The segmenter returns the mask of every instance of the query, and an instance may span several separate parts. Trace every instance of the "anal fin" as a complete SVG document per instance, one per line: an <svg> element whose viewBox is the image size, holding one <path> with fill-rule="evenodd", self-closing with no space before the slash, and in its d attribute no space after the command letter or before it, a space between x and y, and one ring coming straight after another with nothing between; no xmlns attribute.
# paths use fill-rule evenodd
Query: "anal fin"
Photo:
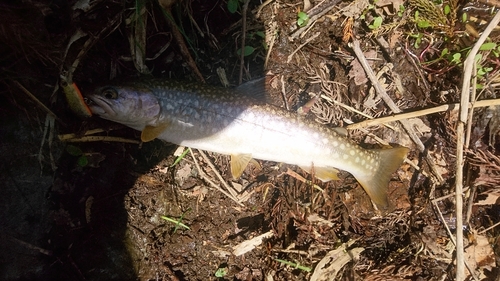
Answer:
<svg viewBox="0 0 500 281"><path fill-rule="evenodd" d="M315 167L313 168L314 176L319 179L323 182L327 182L333 180L338 180L338 170L334 168L330 167ZM301 166L299 167L308 172L311 172L311 167L307 167Z"/></svg>
<svg viewBox="0 0 500 281"><path fill-rule="evenodd" d="M231 173L234 179L236 179L240 177L250 161L252 161L252 155L250 154L232 154L231 156L230 163Z"/></svg>

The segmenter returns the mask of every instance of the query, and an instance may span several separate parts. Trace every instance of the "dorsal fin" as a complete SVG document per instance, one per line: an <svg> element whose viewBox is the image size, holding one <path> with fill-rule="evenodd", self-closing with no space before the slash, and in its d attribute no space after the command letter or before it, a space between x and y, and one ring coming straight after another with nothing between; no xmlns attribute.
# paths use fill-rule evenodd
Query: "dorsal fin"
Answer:
<svg viewBox="0 0 500 281"><path fill-rule="evenodd" d="M266 77L262 77L244 83L240 85L234 89L237 93L255 101L263 103L269 103L270 99L269 95L266 90Z"/></svg>

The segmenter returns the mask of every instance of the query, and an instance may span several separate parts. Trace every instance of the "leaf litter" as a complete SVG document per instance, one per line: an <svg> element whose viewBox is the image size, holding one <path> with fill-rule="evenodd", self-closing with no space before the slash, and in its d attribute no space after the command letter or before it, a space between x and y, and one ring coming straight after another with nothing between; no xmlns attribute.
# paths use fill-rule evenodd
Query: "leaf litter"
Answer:
<svg viewBox="0 0 500 281"><path fill-rule="evenodd" d="M70 126L58 128L62 140L69 134L78 141L89 128L103 127L97 140L78 143L82 155L100 155L98 165L79 166L75 156L63 154L53 166L58 168L49 192L56 208L46 211L54 222L41 240L12 240L25 249L45 247L41 252L53 262L51 267L34 258L44 269L40 276L71 279L119 278L141 280L304 280L421 280L494 279L498 274L498 204L500 175L499 144L497 139L499 119L495 109L476 108L470 118L471 142L465 153L463 204L461 210L455 198L456 154L461 137L457 132L458 113L448 110L461 101L459 89L464 61L458 63L441 54L444 47L455 55L472 46L477 39L466 34L460 38L441 22L446 21L459 31L485 28L470 21L458 22L463 14L452 0L439 5L413 1L354 2L324 1L319 3L249 2L246 25L242 23L240 13L229 13L225 2L179 2L165 14L156 1L122 7L111 1L69 1L67 9L59 10L42 1L36 6L30 1L7 8L15 18L19 7L61 20L72 10L75 28L58 34L55 22L47 20L48 35L60 44L52 52L35 36L10 38L5 29L1 39L9 43L7 52L20 57L21 64L10 64L10 72L25 89L36 89L37 84L57 86L60 70L72 65L73 81L88 90L86 83L106 81L103 77L128 76L144 73L181 79L202 80L218 85L215 70L223 68L233 86L241 78L235 66L241 66L247 79L262 76L264 63L276 86L269 89L275 104L295 110L318 97L304 116L339 128L371 118L373 124L347 127L349 137L369 149L398 143L413 150L391 181L388 194L391 204L388 210L376 210L363 190L349 174L340 173L341 180L324 184L298 168L278 163L258 163L261 169L247 170L241 180L230 180L228 160L225 156L192 152L174 166L173 147L158 141L140 145L130 143L139 136L129 130L108 131L110 124L94 119L81 122L63 102L55 103L49 112ZM475 68L488 73L475 81L479 100L495 101L498 88L498 56L491 49L482 51L483 58ZM32 66L36 84L20 75L31 61L54 63L48 67ZM96 35L89 44L70 39L74 31ZM457 211L464 215L461 245L457 242ZM255 51L242 59L239 54L243 31L246 45ZM297 25L297 11L309 12L309 20L304 28ZM20 20L12 27L32 35L34 29ZM415 115L403 118L405 124L378 117L397 117L400 111ZM162 216L181 220L190 230L160 220ZM40 104L49 104L50 94L33 91ZM266 33L266 45L251 35L257 31ZM383 18L379 31L369 27L378 16ZM448 111L419 112L444 105ZM498 32L490 33L490 42L498 42ZM5 276L14 276L17 268L13 265ZM223 277L214 277L219 268L225 268ZM38 154L53 156L45 147ZM105 13L113 24L99 19ZM105 257L116 256L115 266ZM171 42L171 32L176 32L175 44ZM310 272L300 269L299 265L314 269ZM57 55L67 61L58 63Z"/></svg>

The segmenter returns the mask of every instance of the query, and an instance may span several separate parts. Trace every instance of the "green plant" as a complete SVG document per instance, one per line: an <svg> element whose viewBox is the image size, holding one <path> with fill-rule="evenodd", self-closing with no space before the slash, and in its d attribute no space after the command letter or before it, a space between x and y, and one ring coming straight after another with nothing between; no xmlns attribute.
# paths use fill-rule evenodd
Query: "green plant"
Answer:
<svg viewBox="0 0 500 281"><path fill-rule="evenodd" d="M399 17L403 17L405 10L405 8L403 4L400 4L399 8L398 13L397 13Z"/></svg>
<svg viewBox="0 0 500 281"><path fill-rule="evenodd" d="M215 273L215 277L220 278L221 278L227 275L228 271L228 268L226 267L221 267L220 269L219 267Z"/></svg>
<svg viewBox="0 0 500 281"><path fill-rule="evenodd" d="M263 42L263 46L266 50L267 48L267 46L265 44L265 40L262 40L266 37L265 36L264 32L260 31L254 31L256 32L252 32L247 35L247 38L249 42L259 40ZM243 53L245 57L250 55L254 53L257 48L250 45L246 45L243 49ZM241 55L241 48L237 50L237 54L238 56Z"/></svg>
<svg viewBox="0 0 500 281"><path fill-rule="evenodd" d="M243 50L243 54L244 56L248 56L252 54L255 50L255 48L251 46L247 46L249 45L245 46L244 46ZM237 50L237 54L240 55L241 55L241 48Z"/></svg>
<svg viewBox="0 0 500 281"><path fill-rule="evenodd" d="M297 17L297 25L300 27L302 27L306 26L309 21L309 15L308 17L307 13L300 11L302 12L298 12Z"/></svg>
<svg viewBox="0 0 500 281"><path fill-rule="evenodd" d="M373 22L371 23L373 24L368 25L369 28L373 30L376 29L380 28L381 24L382 26L383 18L379 16L378 16L376 17L375 17Z"/></svg>
<svg viewBox="0 0 500 281"><path fill-rule="evenodd" d="M240 5L239 0L228 0L227 4L227 8L229 12L234 14L239 9Z"/></svg>
<svg viewBox="0 0 500 281"><path fill-rule="evenodd" d="M179 219L180 220L176 220L165 216L159 216L163 219L167 221L175 224L175 227L173 233L174 233L179 229L177 228L182 227L188 230L190 230L190 228L186 225L181 222L182 221L184 216L187 212L191 210L192 209L188 209L187 211L183 213Z"/></svg>
<svg viewBox="0 0 500 281"><path fill-rule="evenodd" d="M77 157L78 157L77 162L78 166L82 167L86 167L88 165L89 161L87 157L79 147L72 145L67 145L66 147L66 151L71 155Z"/></svg>
<svg viewBox="0 0 500 281"><path fill-rule="evenodd" d="M173 167L179 163L186 155L190 150L190 148L186 148L182 153L181 155L176 158L174 162L170 167Z"/></svg>
<svg viewBox="0 0 500 281"><path fill-rule="evenodd" d="M303 266L297 263L295 263L288 261L279 259L275 259L275 261L277 261L283 264L285 264L294 267L294 268L302 270L307 272L311 272L312 270L312 268L305 266Z"/></svg>

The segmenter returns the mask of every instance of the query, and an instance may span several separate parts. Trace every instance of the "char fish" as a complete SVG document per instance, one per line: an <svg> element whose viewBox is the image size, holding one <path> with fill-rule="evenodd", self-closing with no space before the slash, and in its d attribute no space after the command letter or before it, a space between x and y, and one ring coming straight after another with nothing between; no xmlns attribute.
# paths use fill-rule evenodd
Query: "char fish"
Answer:
<svg viewBox="0 0 500 281"><path fill-rule="evenodd" d="M233 177L238 178L252 158L297 165L308 171L313 170L316 177L323 181L337 179L337 169L345 170L354 176L374 202L381 207L387 206L387 189L392 173L396 171L406 156L409 148L401 147L386 149L364 149L336 130L265 102L265 93L261 81L253 81L233 89L229 89L176 81L156 80L139 80L100 87L88 95L91 100L89 106L92 112L101 117L127 126L140 131L142 141L149 141L158 138L176 144L223 154L231 156L230 166Z"/></svg>

